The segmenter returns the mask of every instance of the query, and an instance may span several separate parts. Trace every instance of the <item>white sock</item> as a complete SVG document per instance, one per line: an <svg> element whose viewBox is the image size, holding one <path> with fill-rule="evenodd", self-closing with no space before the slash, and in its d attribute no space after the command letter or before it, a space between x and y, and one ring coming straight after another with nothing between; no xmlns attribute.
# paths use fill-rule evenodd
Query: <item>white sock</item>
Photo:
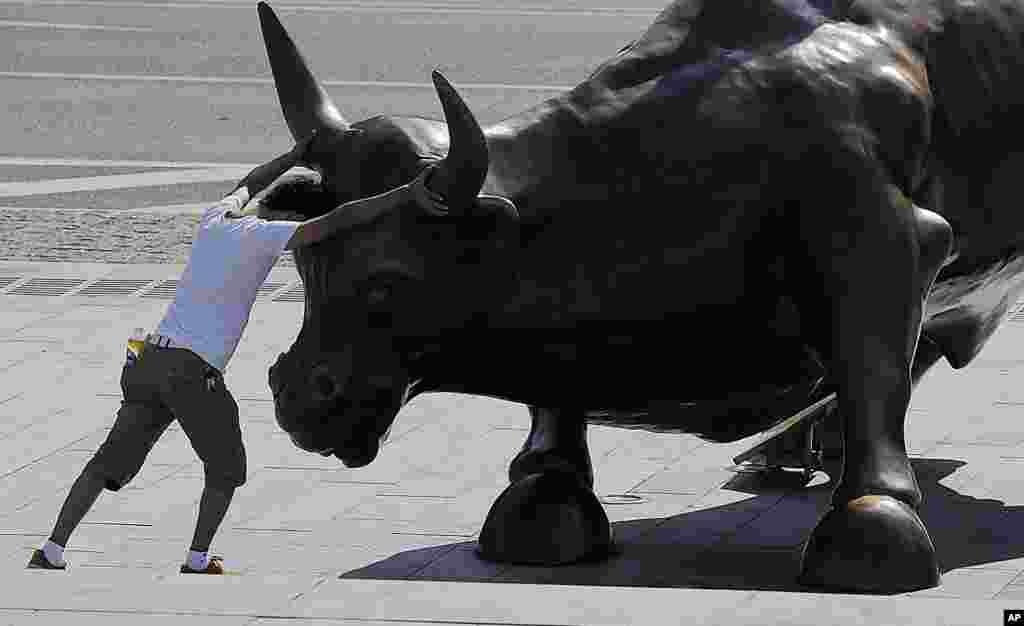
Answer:
<svg viewBox="0 0 1024 626"><path fill-rule="evenodd" d="M42 548L44 555L51 564L58 567L65 566L65 562L63 556L65 548L57 544L50 540L47 540Z"/></svg>
<svg viewBox="0 0 1024 626"><path fill-rule="evenodd" d="M188 555L187 565L190 569L198 571L207 569L209 561L208 552L198 552L190 549Z"/></svg>

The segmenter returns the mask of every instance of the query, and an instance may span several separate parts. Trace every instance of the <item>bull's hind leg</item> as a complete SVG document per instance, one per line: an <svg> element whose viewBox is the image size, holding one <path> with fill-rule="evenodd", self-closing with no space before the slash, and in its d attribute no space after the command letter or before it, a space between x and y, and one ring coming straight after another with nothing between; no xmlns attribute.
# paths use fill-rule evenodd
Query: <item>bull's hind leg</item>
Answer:
<svg viewBox="0 0 1024 626"><path fill-rule="evenodd" d="M606 554L611 544L611 530L608 518L593 492L593 475L586 440L586 422L582 411L530 407L531 431L522 449L510 465L510 485L493 504L479 538L481 556L495 561L545 565L559 565Z"/></svg>
<svg viewBox="0 0 1024 626"><path fill-rule="evenodd" d="M833 478L837 477L836 468L840 466L843 452L841 420L833 402L819 400L780 425L781 430L774 432L750 448L735 456L733 460L737 465L747 463L750 468L770 471L785 467L803 468L808 477L816 470L824 470ZM944 355L934 341L922 335L918 343L911 371L911 388L915 389L923 377Z"/></svg>
<svg viewBox="0 0 1024 626"><path fill-rule="evenodd" d="M802 211L800 229L809 258L806 304L813 319L822 320L815 342L824 350L837 391L839 412L843 417L844 466L828 511L811 534L804 548L801 579L803 583L850 590L891 592L933 587L940 580L933 544L916 511L922 497L905 450L904 421L910 396L912 365L920 331L925 298L949 250L953 231L946 222L934 213L917 208L877 172L849 154L849 163L834 163L838 167L845 165L851 183L831 197L853 200L846 206Z"/></svg>

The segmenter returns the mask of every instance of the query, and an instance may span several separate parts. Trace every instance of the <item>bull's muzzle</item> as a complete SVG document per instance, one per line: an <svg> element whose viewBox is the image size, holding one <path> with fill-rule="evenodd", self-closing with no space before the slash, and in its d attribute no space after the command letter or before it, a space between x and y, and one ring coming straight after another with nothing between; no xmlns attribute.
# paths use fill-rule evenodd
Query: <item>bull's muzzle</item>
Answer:
<svg viewBox="0 0 1024 626"><path fill-rule="evenodd" d="M302 431L297 431L288 433L294 445L305 451L315 453L325 457L332 455L335 449L331 446L325 446L318 442L314 441L310 434Z"/></svg>

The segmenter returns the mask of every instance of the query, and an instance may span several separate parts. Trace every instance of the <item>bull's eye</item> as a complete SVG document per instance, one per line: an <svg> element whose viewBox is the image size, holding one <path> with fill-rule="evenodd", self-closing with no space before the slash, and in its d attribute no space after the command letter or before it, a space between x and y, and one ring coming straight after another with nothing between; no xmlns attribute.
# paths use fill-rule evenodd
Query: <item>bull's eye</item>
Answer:
<svg viewBox="0 0 1024 626"><path fill-rule="evenodd" d="M384 305L391 297L393 292L393 288L391 284L376 284L367 291L366 296L367 303L370 307Z"/></svg>

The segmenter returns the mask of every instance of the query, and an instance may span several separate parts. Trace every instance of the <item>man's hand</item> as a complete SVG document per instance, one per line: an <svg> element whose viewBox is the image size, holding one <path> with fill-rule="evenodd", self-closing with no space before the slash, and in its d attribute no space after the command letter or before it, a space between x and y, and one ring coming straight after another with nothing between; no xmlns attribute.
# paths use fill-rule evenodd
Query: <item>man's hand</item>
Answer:
<svg viewBox="0 0 1024 626"><path fill-rule="evenodd" d="M294 166L303 164L302 160L307 156L309 146L318 134L314 131L310 136L299 142L288 152L264 164L257 166L238 183L235 188L247 187L250 197L256 196L279 177Z"/></svg>
<svg viewBox="0 0 1024 626"><path fill-rule="evenodd" d="M297 165L307 166L307 161L306 160L310 153L310 148L318 134L318 130L314 129L310 136L296 143L289 154L294 158L296 166Z"/></svg>

